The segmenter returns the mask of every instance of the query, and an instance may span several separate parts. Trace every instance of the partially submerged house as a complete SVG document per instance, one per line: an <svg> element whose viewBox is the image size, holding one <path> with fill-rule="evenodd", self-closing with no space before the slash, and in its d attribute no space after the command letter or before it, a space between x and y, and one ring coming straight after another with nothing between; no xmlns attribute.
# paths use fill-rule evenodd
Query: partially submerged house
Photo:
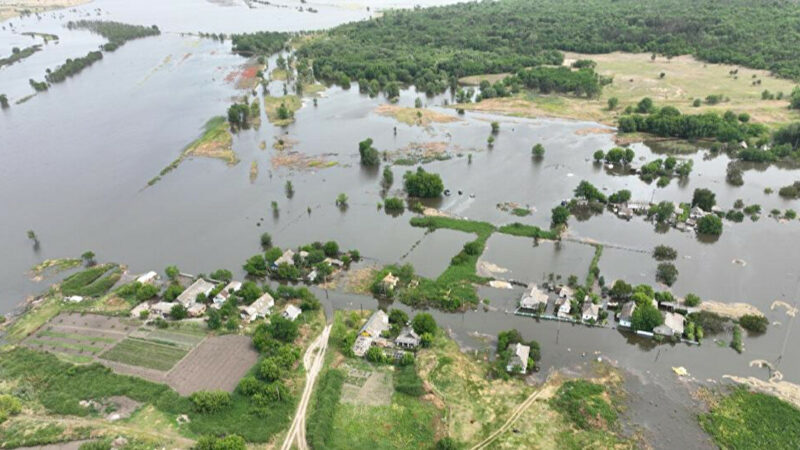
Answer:
<svg viewBox="0 0 800 450"><path fill-rule="evenodd" d="M390 292L394 290L396 286L399 281L399 278L395 276L390 272L381 280L384 289L388 292Z"/></svg>
<svg viewBox="0 0 800 450"><path fill-rule="evenodd" d="M202 293L207 296L215 286L215 285L201 278L199 278L191 285L186 289L177 297L176 301L188 309L195 302L198 295Z"/></svg>
<svg viewBox="0 0 800 450"><path fill-rule="evenodd" d="M517 371L523 373L523 374L527 372L528 361L530 352L530 347L516 342L512 348L512 353L508 361L506 369L509 372L513 372Z"/></svg>
<svg viewBox="0 0 800 450"><path fill-rule="evenodd" d="M548 297L547 293L539 289L536 284L530 284L520 300L520 308L538 312L542 311L546 306L548 301Z"/></svg>
<svg viewBox="0 0 800 450"><path fill-rule="evenodd" d="M598 322L599 318L600 305L597 305L588 301L584 303L581 312L581 317L584 322L591 322L589 321Z"/></svg>
<svg viewBox="0 0 800 450"><path fill-rule="evenodd" d="M207 308L206 304L202 303L196 303L196 302L187 308L187 315L190 317L198 317L202 316L205 312Z"/></svg>
<svg viewBox="0 0 800 450"><path fill-rule="evenodd" d="M571 302L569 301L563 301L558 307L557 313L557 317L561 319L568 319L570 318L571 308Z"/></svg>
<svg viewBox="0 0 800 450"><path fill-rule="evenodd" d="M240 308L240 315L242 319L251 322L260 318L264 318L270 314L271 309L274 305L274 298L269 293L265 293L261 296L250 305L246 306Z"/></svg>
<svg viewBox="0 0 800 450"><path fill-rule="evenodd" d="M395 345L401 348L414 350L420 345L420 337L411 327L405 327L401 332L395 340Z"/></svg>
<svg viewBox="0 0 800 450"><path fill-rule="evenodd" d="M282 314L282 318L283 317L291 321L296 320L302 312L302 310L296 306L289 304L286 308Z"/></svg>
<svg viewBox="0 0 800 450"><path fill-rule="evenodd" d="M274 265L276 267L282 264L294 265L294 257L295 253L292 249L287 249L282 255L282 256L275 260Z"/></svg>
<svg viewBox="0 0 800 450"><path fill-rule="evenodd" d="M158 274L154 271L150 271L141 275L136 278L136 282L138 282L142 284L151 284L158 280Z"/></svg>
<svg viewBox="0 0 800 450"><path fill-rule="evenodd" d="M681 337L684 332L685 319L683 315L677 313L667 312L664 315L664 322L665 323L653 329L654 334L670 337L675 336Z"/></svg>
<svg viewBox="0 0 800 450"><path fill-rule="evenodd" d="M630 301L624 304L618 316L618 325L623 327L632 328L632 317L634 310L635 312L636 304L634 301Z"/></svg>
<svg viewBox="0 0 800 450"><path fill-rule="evenodd" d="M381 310L378 310L370 316L370 317L360 330L353 346L353 353L359 357L364 356L374 341L380 337L382 333L390 328L387 314Z"/></svg>
<svg viewBox="0 0 800 450"><path fill-rule="evenodd" d="M230 297L234 293L241 289L242 283L238 281L231 281L215 296L213 300L215 308L219 309Z"/></svg>

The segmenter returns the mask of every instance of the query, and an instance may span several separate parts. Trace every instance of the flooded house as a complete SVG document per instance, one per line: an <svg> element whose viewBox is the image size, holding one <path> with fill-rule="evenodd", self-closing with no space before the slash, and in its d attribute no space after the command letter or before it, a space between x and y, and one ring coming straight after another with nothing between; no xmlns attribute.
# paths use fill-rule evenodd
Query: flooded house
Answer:
<svg viewBox="0 0 800 450"><path fill-rule="evenodd" d="M282 317L292 321L296 320L302 312L302 310L296 306L289 304L286 308L282 314L281 313Z"/></svg>
<svg viewBox="0 0 800 450"><path fill-rule="evenodd" d="M158 274L154 271L150 271L141 275L136 278L136 282L138 282L142 284L151 284L155 283L158 279Z"/></svg>
<svg viewBox="0 0 800 450"><path fill-rule="evenodd" d="M636 302L630 301L623 305L622 309L618 316L618 325L623 327L632 328L632 315L636 307Z"/></svg>
<svg viewBox="0 0 800 450"><path fill-rule="evenodd" d="M540 312L544 310L547 305L548 299L547 293L539 289L537 285L532 283L528 287L526 291L524 292L519 304L520 308L536 312Z"/></svg>
<svg viewBox="0 0 800 450"><path fill-rule="evenodd" d="M584 322L597 322L599 319L600 306L593 303L586 301L588 302L584 302L581 312L581 317Z"/></svg>
<svg viewBox="0 0 800 450"><path fill-rule="evenodd" d="M530 352L530 347L517 342L512 348L512 353L508 361L506 368L507 372L513 372L518 371L524 374L527 372L528 361Z"/></svg>
<svg viewBox="0 0 800 450"><path fill-rule="evenodd" d="M684 316L678 313L666 312L664 315L664 323L653 329L654 334L668 337L677 336L679 337L683 335L685 320Z"/></svg>
<svg viewBox="0 0 800 450"><path fill-rule="evenodd" d="M287 249L279 258L274 261L273 266L276 267L282 264L294 265L294 257L295 253L292 249Z"/></svg>

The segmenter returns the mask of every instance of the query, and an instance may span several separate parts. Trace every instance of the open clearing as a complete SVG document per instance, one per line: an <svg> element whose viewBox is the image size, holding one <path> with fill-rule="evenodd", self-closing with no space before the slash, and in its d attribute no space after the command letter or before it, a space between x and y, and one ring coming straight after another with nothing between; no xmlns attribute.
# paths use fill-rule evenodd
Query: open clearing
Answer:
<svg viewBox="0 0 800 450"><path fill-rule="evenodd" d="M111 349L103 353L100 357L104 359L130 365L143 367L158 370L166 371L173 367L177 362L187 354L186 350L180 347L173 345L165 344L134 338L126 338Z"/></svg>
<svg viewBox="0 0 800 450"><path fill-rule="evenodd" d="M258 352L253 348L250 337L237 335L226 335L210 337L206 339L175 366L166 377L166 382L182 395L188 395L199 390L224 390L230 392L234 390L239 381L258 360Z"/></svg>
<svg viewBox="0 0 800 450"><path fill-rule="evenodd" d="M364 371L356 369L343 367L347 376L346 380L342 387L341 402L357 405L375 406L390 405L394 389L392 382L392 374L382 371Z"/></svg>
<svg viewBox="0 0 800 450"><path fill-rule="evenodd" d="M447 123L461 120L451 115L446 114L427 109L419 108L403 107L390 104L383 104L376 109L376 113L385 116L392 117L400 122L411 126L415 125L424 126L428 126L432 123Z"/></svg>
<svg viewBox="0 0 800 450"><path fill-rule="evenodd" d="M295 95L284 95L286 96L279 97L265 96L264 99L265 110L268 120L276 126L285 126L294 122L294 112L300 109L302 103L299 97ZM278 109L283 104L290 113L290 117L283 119L279 118Z"/></svg>
<svg viewBox="0 0 800 450"><path fill-rule="evenodd" d="M788 97L795 85L792 81L773 77L768 71L751 69L730 65L705 63L690 56L682 56L669 59L659 55L654 61L648 53L635 54L617 52L597 55L565 53L565 65L579 59L591 59L597 63L596 71L603 76L613 76L613 83L604 87L601 96L595 99L589 99L552 95L542 95L524 92L512 97L488 99L478 103L457 105L467 110L493 112L522 117L561 117L594 121L613 125L626 106L636 104L642 97L651 97L658 106L673 106L685 113L698 113L730 110L749 113L754 121L776 126L800 119L800 113L788 109ZM464 84L477 84L482 78L493 82L503 78L503 73L469 78L460 80ZM781 92L785 95L783 100L761 100L761 94L765 89L774 94ZM707 105L704 99L710 95L721 95L730 99L714 105ZM619 98L619 106L613 111L607 110L607 100L612 97ZM692 107L693 99L701 99L704 103L699 107ZM729 73L738 69L736 76Z"/></svg>

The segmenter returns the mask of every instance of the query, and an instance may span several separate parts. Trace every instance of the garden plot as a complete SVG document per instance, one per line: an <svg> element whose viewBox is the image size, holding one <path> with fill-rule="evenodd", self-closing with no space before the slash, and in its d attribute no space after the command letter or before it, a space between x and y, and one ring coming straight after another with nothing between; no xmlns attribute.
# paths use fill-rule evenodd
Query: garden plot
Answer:
<svg viewBox="0 0 800 450"><path fill-rule="evenodd" d="M176 365L167 375L165 381L181 395L187 395L200 390L224 390L232 393L239 381L252 367L258 361L258 353L253 346L249 337L236 335L226 335L209 337L204 340Z"/></svg>
<svg viewBox="0 0 800 450"><path fill-rule="evenodd" d="M173 367L176 363L188 353L188 349L184 347L173 344L158 342L139 338L129 337L120 342L109 350L100 355L100 358L107 360L129 365L136 366L163 371L167 371Z"/></svg>
<svg viewBox="0 0 800 450"><path fill-rule="evenodd" d="M76 362L90 362L96 357L116 344L127 336L135 327L118 318L88 314L84 315L76 313L61 313L54 318L26 339L23 344L29 347L50 352Z"/></svg>
<svg viewBox="0 0 800 450"><path fill-rule="evenodd" d="M347 375L342 388L341 402L349 404L371 406L379 406L390 405L394 388L392 382L392 374L387 372L379 371L365 371L348 367L344 367Z"/></svg>

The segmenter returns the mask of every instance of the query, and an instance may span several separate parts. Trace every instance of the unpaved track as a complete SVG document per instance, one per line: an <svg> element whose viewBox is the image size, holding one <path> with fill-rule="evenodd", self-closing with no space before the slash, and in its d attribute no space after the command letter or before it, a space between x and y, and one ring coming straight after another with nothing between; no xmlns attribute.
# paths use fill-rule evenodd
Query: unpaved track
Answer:
<svg viewBox="0 0 800 450"><path fill-rule="evenodd" d="M324 357L327 347L331 326L330 324L325 327L320 335L311 344L304 355L303 360L304 367L306 368L306 382L298 407L297 411L287 435L281 447L281 450L289 450L296 442L298 450L308 450L305 433L306 427L305 419L308 405L312 394L315 381L323 365Z"/></svg>
<svg viewBox="0 0 800 450"><path fill-rule="evenodd" d="M472 450L481 450L485 448L501 435L503 433L507 431L513 424L537 398L546 392L548 388L544 387L533 393L524 401L514 409L511 415L502 426L491 434L485 439L470 449Z"/></svg>

